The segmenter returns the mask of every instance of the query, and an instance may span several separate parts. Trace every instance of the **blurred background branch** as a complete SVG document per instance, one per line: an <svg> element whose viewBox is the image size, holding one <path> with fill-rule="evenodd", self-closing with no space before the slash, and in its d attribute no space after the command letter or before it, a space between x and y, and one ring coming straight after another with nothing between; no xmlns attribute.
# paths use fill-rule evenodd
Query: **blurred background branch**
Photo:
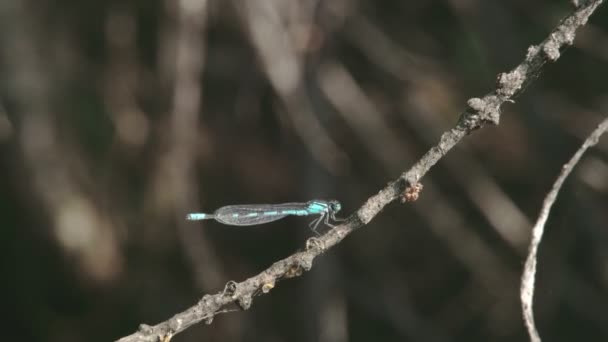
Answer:
<svg viewBox="0 0 608 342"><path fill-rule="evenodd" d="M492 88L497 72L518 62L529 43L541 40L571 8L569 2L530 1L363 1L253 2L200 0L95 2L0 1L0 194L1 239L4 243L2 291L10 294L4 306L8 337L31 341L108 341L130 333L141 322L158 322L188 306L229 279L243 279L299 248L312 232L297 218L249 229L184 222L185 213L237 203L273 203L337 197L347 213L421 155L453 124L466 98ZM425 177L421 198L412 205L388 209L330 253L301 280L282 284L245 314L224 315L212 328L195 327L175 337L174 341L222 340L345 341L349 340L504 341L527 340L518 304L519 277L529 228L555 172L607 110L606 6L599 9L570 50L503 115L500 127L481 130L475 138L461 144ZM546 341L606 340L607 244L608 145L601 141L572 174L573 183L564 185L540 250L534 315Z"/></svg>

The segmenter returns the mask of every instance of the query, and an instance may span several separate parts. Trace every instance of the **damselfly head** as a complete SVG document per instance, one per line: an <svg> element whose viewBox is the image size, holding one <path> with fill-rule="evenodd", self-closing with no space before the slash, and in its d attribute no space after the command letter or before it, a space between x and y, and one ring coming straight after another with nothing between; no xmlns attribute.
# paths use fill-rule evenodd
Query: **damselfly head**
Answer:
<svg viewBox="0 0 608 342"><path fill-rule="evenodd" d="M338 201L334 200L333 200L329 202L330 211L334 213L336 213L340 211L341 209L341 205Z"/></svg>

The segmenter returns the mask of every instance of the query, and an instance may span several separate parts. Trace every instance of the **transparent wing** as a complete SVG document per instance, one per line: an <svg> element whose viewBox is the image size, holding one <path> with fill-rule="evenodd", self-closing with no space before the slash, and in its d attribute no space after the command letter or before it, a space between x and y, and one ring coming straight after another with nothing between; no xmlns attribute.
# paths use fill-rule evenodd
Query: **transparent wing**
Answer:
<svg viewBox="0 0 608 342"><path fill-rule="evenodd" d="M222 207L215 212L215 220L221 223L229 225L244 226L262 224L278 220L292 214L293 213L285 213L285 211L294 211L301 210L306 207L306 203L287 203L283 204L266 204L244 205L234 205Z"/></svg>

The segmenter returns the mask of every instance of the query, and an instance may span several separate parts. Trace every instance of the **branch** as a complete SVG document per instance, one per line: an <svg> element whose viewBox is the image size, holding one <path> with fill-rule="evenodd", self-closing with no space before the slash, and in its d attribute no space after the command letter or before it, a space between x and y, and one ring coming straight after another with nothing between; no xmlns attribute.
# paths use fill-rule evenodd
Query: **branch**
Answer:
<svg viewBox="0 0 608 342"><path fill-rule="evenodd" d="M597 144L599 138L608 128L608 118L606 118L587 138L571 159L562 168L561 172L544 200L538 219L532 230L532 236L521 282L520 294L524 319L530 338L531 342L542 342L535 325L533 314L533 297L535 285L535 278L538 247L542 239L545 225L552 207L563 184L584 153L588 148Z"/></svg>
<svg viewBox="0 0 608 342"><path fill-rule="evenodd" d="M560 52L573 42L576 29L583 25L603 0L591 0L580 6L560 23L540 45L529 47L526 57L514 70L499 75L496 89L483 97L469 99L467 108L461 115L455 127L443 134L438 144L430 149L418 162L376 194L368 199L357 212L353 214L342 224L335 227L322 236L308 240L305 249L275 263L259 274L239 283L232 281L228 282L223 291L213 295L205 295L197 304L165 321L153 326L141 325L138 331L117 341L120 342L168 342L171 337L204 320L208 325L217 313L225 312L224 308L236 302L244 311L250 307L254 296L267 293L273 288L278 280L300 276L305 271L310 270L314 259L338 243L352 232L368 223L388 204L401 197L404 202L412 199L411 193L419 191L419 180L453 147L467 135L487 124L499 124L500 108L505 102L513 102L513 98L522 92L528 84L536 78L546 62L555 62L560 56Z"/></svg>

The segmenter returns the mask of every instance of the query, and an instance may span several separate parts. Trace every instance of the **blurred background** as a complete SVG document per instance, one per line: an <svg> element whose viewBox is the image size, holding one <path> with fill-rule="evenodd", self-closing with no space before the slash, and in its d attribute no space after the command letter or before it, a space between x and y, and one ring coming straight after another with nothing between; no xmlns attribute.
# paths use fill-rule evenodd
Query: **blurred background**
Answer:
<svg viewBox="0 0 608 342"><path fill-rule="evenodd" d="M293 202L321 198L340 200L344 217L409 167L455 123L469 98L491 91L498 73L512 69L524 56L529 45L539 43L571 8L568 1L483 1L479 0L387 1L217 1L213 0L39 1L2 0L0 6L0 239L2 246L3 337L24 341L111 341L134 332L140 323L155 324L195 304L205 294L220 291L228 280L244 280L299 249L310 235L309 218L294 217L257 227L227 227L212 221L188 222L183 219L190 211L211 211L228 204ZM324 255L304 277L282 282L268 295L256 298L250 311L219 315L211 325L200 324L173 338L179 341L526 341L519 300L519 279L532 225L547 191L563 165L608 111L608 8L600 8L557 63L551 64L514 104L507 104L499 126L485 128L466 138L423 179L424 189L417 203L389 205L376 219ZM586 155L562 190L541 243L535 311L540 332L546 341L608 341L608 137Z"/></svg>

